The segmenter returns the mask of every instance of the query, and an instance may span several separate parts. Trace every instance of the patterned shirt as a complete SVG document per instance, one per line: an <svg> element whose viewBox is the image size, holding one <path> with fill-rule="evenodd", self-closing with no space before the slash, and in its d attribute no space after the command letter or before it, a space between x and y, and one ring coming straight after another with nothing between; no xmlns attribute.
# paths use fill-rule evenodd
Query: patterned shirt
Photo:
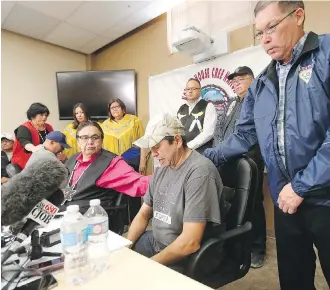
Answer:
<svg viewBox="0 0 330 290"><path fill-rule="evenodd" d="M293 49L292 59L288 63L284 64L277 62L276 67L278 77L279 81L279 100L277 116L276 123L277 127L278 147L280 155L282 159L284 165L286 166L285 153L285 138L284 133L285 129L285 113L286 91L286 81L289 71L294 63L300 55L304 46L308 33L305 33L304 35L298 42Z"/></svg>

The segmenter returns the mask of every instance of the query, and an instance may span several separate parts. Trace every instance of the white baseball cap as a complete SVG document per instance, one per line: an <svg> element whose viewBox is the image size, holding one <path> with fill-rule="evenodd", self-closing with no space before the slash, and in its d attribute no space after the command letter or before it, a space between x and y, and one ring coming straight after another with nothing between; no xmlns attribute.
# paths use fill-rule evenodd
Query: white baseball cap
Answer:
<svg viewBox="0 0 330 290"><path fill-rule="evenodd" d="M184 131L184 127L178 118L169 114L162 114L164 115L159 115L154 118L150 120L146 128L145 135L139 139L132 143L134 145L141 148L151 148L161 142L165 137L170 136L183 136L185 135Z"/></svg>
<svg viewBox="0 0 330 290"><path fill-rule="evenodd" d="M14 141L14 138L12 134L8 133L4 133L1 135L1 139L5 138L6 139L13 141Z"/></svg>

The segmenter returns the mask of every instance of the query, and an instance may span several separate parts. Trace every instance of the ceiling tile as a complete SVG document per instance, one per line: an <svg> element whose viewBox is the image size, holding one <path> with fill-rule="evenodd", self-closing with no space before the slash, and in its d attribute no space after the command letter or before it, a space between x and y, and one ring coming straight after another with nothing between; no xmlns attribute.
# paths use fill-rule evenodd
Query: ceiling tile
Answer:
<svg viewBox="0 0 330 290"><path fill-rule="evenodd" d="M84 3L65 21L77 27L80 27L93 32L100 34L108 30L119 21L123 21L123 19L132 14L149 3L148 1L107 1L102 2L90 2Z"/></svg>
<svg viewBox="0 0 330 290"><path fill-rule="evenodd" d="M170 9L175 5L185 0L154 0L149 2L146 6L140 9L135 13L129 17L124 20L119 22L108 30L103 33L102 32L102 36L109 38L113 38L115 36L119 37L150 21L153 19L166 12Z"/></svg>
<svg viewBox="0 0 330 290"><path fill-rule="evenodd" d="M78 8L83 2L81 1L20 1L19 3L24 6L30 8L46 15L49 16L53 17L60 20L64 20Z"/></svg>
<svg viewBox="0 0 330 290"><path fill-rule="evenodd" d="M95 51L111 42L111 40L98 36L95 38L90 42L86 44L78 50L85 53L88 54L95 52Z"/></svg>
<svg viewBox="0 0 330 290"><path fill-rule="evenodd" d="M91 40L95 38L96 35L92 33L79 28L77 28L73 26L63 22L53 30L44 40L48 42L52 43L69 48L75 50L80 50L78 49L91 41Z"/></svg>
<svg viewBox="0 0 330 290"><path fill-rule="evenodd" d="M14 5L14 3L12 2L7 1L5 2L6 1L1 1L1 23L5 23L4 22L6 18L9 14L11 10Z"/></svg>
<svg viewBox="0 0 330 290"><path fill-rule="evenodd" d="M19 5L21 4L15 4L10 13L4 21L3 28L21 34L29 36L35 38L42 39L46 35L52 31L60 22L60 21L51 17L47 16L29 8Z"/></svg>

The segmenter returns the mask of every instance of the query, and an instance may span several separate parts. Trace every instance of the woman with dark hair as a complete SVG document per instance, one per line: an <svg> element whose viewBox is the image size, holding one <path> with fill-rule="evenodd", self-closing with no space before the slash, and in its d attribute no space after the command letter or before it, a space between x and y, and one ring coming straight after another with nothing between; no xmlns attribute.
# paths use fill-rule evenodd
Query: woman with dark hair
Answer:
<svg viewBox="0 0 330 290"><path fill-rule="evenodd" d="M11 163L18 165L22 170L26 164L32 153L39 150L46 139L46 136L48 133L53 131L53 127L46 123L48 117L50 113L48 108L44 105L40 103L33 103L29 108L27 112L27 117L28 121L20 125L14 132L16 137L14 144L12 159Z"/></svg>
<svg viewBox="0 0 330 290"><path fill-rule="evenodd" d="M63 190L66 199L65 206L72 204L78 204L83 212L89 208L89 201L92 199L100 199L102 207L109 211L114 205L120 192L133 197L140 197L145 194L149 184L150 177L141 175L135 171L119 156L102 148L104 136L102 129L98 123L93 121L88 121L79 124L76 134L76 139L82 152L71 156L66 163L66 165L70 172L70 176L67 186Z"/></svg>
<svg viewBox="0 0 330 290"><path fill-rule="evenodd" d="M143 136L143 126L141 121L136 115L126 114L126 106L120 99L116 98L111 100L108 105L109 118L102 123L102 128L104 132L104 148L118 155L121 155L129 150L133 147L133 142ZM139 149L136 149L140 156L139 161L139 171L141 174L145 174L146 164L146 155L144 150L139 151Z"/></svg>
<svg viewBox="0 0 330 290"><path fill-rule="evenodd" d="M71 148L72 149L65 149L62 153L68 158L72 155L77 153L81 151L77 143L76 135L76 131L79 125L80 124L90 119L86 106L82 103L77 103L73 108L73 115L74 121L67 126L63 131L63 133L66 137L67 143Z"/></svg>

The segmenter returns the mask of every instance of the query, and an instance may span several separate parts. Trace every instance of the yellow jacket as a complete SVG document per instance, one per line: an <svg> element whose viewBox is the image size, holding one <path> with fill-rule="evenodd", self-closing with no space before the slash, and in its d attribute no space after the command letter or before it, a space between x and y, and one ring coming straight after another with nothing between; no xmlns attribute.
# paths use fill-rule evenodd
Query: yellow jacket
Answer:
<svg viewBox="0 0 330 290"><path fill-rule="evenodd" d="M66 156L68 158L72 155L73 155L81 151L79 147L78 146L76 138L76 129L73 128L73 123L70 123L63 131L63 133L66 137L67 144L72 148L70 149L65 149L63 152Z"/></svg>
<svg viewBox="0 0 330 290"><path fill-rule="evenodd" d="M127 114L118 122L113 121L108 119L103 122L101 126L104 132L103 148L116 154L120 155L132 147L132 143L138 139L143 136L143 127L142 123L140 119L134 115Z"/></svg>

